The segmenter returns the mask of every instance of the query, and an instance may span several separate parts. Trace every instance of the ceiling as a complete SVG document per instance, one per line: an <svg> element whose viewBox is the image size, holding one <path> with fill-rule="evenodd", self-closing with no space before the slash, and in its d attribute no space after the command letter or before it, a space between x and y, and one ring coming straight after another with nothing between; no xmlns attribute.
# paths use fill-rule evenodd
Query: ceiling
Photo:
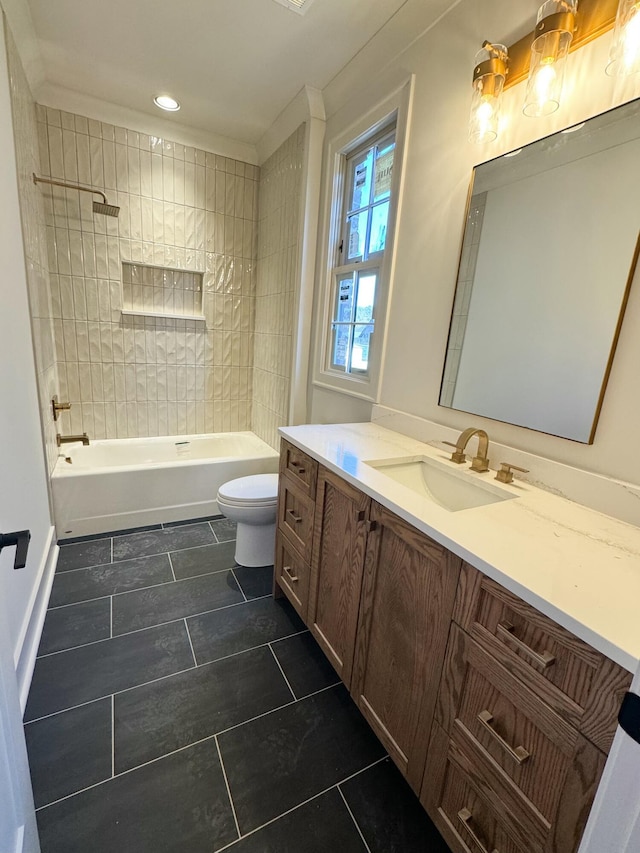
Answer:
<svg viewBox="0 0 640 853"><path fill-rule="evenodd" d="M322 90L361 48L410 0L313 0L304 16L270 0L57 0L28 0L47 83L154 116L161 112L151 103L155 93L171 94L183 104L175 122L255 145L281 112L305 84ZM421 0L421 7L433 12L433 20L450 4L439 0Z"/></svg>

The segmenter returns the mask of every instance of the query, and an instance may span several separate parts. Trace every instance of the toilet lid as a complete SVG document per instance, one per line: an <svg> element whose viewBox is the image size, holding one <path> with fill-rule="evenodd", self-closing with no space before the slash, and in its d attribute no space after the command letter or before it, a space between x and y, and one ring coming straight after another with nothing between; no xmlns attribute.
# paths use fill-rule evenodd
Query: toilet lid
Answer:
<svg viewBox="0 0 640 853"><path fill-rule="evenodd" d="M265 503L272 503L276 501L278 492L278 474L263 474L243 477L226 482L218 490L219 497L230 502L245 502L254 504Z"/></svg>

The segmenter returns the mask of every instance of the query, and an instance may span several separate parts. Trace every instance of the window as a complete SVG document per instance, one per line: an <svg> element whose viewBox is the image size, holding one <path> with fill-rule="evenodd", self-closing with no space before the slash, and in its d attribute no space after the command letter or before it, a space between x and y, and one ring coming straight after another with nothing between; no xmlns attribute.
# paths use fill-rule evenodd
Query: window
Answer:
<svg viewBox="0 0 640 853"><path fill-rule="evenodd" d="M340 225L335 253L335 265L331 273L332 289L332 307L329 326L326 370L355 377L368 378L370 365L370 345L376 329L377 312L390 212L392 177L396 144L395 129L388 127L346 156L344 190L340 213Z"/></svg>

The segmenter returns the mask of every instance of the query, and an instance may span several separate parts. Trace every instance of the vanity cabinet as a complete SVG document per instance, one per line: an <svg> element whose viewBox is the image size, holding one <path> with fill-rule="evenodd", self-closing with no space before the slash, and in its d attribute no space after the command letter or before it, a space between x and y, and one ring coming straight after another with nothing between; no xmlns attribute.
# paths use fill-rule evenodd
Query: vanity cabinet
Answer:
<svg viewBox="0 0 640 853"><path fill-rule="evenodd" d="M369 515L371 500L360 491L321 466L318 477L307 625L346 686L350 687L360 603L367 535L370 526Z"/></svg>
<svg viewBox="0 0 640 853"><path fill-rule="evenodd" d="M419 792L422 777L461 563L458 558L377 503L373 502L370 509L363 584L351 687L351 693L361 711L413 788Z"/></svg>
<svg viewBox="0 0 640 853"><path fill-rule="evenodd" d="M522 853L572 853L577 849L615 729L617 710L632 677L575 636L466 563L461 574L420 799L454 852L513 849Z"/></svg>
<svg viewBox="0 0 640 853"><path fill-rule="evenodd" d="M286 594L347 686L361 711L412 787L454 853L576 853L616 727L617 713L632 676L555 622L471 566L292 445L282 441L274 592Z"/></svg>

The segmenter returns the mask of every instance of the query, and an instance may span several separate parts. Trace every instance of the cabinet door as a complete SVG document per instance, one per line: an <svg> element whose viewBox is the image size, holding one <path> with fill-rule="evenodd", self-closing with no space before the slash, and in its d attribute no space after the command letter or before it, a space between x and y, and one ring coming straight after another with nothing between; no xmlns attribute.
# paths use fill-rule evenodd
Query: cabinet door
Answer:
<svg viewBox="0 0 640 853"><path fill-rule="evenodd" d="M367 545L364 582L351 693L364 715L414 789L419 791L444 658L461 561L425 535L374 502L370 515L372 523Z"/></svg>
<svg viewBox="0 0 640 853"><path fill-rule="evenodd" d="M350 684L361 590L370 498L323 467L319 470L308 613L308 624L314 636L345 684Z"/></svg>

